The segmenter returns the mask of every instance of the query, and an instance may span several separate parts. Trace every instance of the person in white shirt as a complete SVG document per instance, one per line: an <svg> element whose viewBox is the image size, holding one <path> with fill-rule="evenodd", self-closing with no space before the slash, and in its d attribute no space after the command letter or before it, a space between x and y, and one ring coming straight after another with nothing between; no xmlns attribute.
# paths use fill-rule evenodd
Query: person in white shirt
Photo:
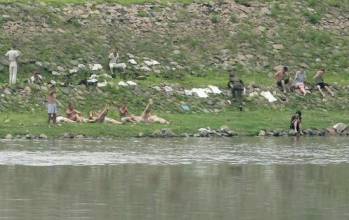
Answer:
<svg viewBox="0 0 349 220"><path fill-rule="evenodd" d="M119 59L119 55L117 51L118 50L112 50L110 54L109 55L109 61L110 59L109 64L110 70L112 74L113 76L114 74L114 73L113 69L116 68L118 59Z"/></svg>
<svg viewBox="0 0 349 220"><path fill-rule="evenodd" d="M13 47L4 55L8 57L9 61L9 84L12 85L16 84L17 73L18 67L17 63L18 59L21 55L21 52L15 49L14 45Z"/></svg>

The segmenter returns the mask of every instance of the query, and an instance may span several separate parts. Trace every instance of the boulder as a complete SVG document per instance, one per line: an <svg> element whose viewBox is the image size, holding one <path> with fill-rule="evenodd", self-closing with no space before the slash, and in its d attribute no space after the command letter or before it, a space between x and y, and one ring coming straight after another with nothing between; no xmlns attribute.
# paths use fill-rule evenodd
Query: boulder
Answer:
<svg viewBox="0 0 349 220"><path fill-rule="evenodd" d="M327 127L326 132L327 134L332 136L337 135L337 134L336 130L332 127L328 128Z"/></svg>
<svg viewBox="0 0 349 220"><path fill-rule="evenodd" d="M266 134L265 130L260 130L258 134L258 136L266 136Z"/></svg>
<svg viewBox="0 0 349 220"><path fill-rule="evenodd" d="M348 127L346 124L342 123L338 123L333 126L333 127L336 131L338 134L344 133L342 132L345 131Z"/></svg>
<svg viewBox="0 0 349 220"><path fill-rule="evenodd" d="M40 134L39 137L39 139L48 139L47 135L43 134Z"/></svg>
<svg viewBox="0 0 349 220"><path fill-rule="evenodd" d="M14 138L13 137L11 134L7 134L5 137L5 139L9 140Z"/></svg>

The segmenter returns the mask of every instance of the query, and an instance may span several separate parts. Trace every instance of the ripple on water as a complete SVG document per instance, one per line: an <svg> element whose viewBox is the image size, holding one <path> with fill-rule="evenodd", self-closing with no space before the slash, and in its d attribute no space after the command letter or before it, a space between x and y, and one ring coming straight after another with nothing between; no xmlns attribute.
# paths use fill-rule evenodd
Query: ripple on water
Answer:
<svg viewBox="0 0 349 220"><path fill-rule="evenodd" d="M69 165L75 165L79 166L90 165L144 164L157 165L170 165L200 163L217 164L225 163L232 164L257 164L261 165L280 164L326 164L349 163L349 146L346 144L347 140L343 138L334 139L318 138L306 138L295 141L290 138L265 139L253 138L237 138L235 139L145 139L143 141L135 140L97 141L92 140L76 141L45 141L41 142L15 141L4 141L0 142L0 165L52 166Z"/></svg>

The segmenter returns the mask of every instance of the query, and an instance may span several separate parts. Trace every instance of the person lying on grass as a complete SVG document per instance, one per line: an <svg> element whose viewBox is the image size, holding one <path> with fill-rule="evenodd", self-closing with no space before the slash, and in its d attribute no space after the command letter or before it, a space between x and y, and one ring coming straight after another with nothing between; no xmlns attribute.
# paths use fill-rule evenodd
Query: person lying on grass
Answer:
<svg viewBox="0 0 349 220"><path fill-rule="evenodd" d="M68 119L72 121L82 123L80 122L85 122L88 120L86 119L82 116L82 113L75 109L72 103L69 103L68 107L66 111L66 115Z"/></svg>
<svg viewBox="0 0 349 220"><path fill-rule="evenodd" d="M325 72L326 74L325 68L321 68L316 74L313 78L315 80L316 86L323 97L325 97L325 93L323 91L324 88L333 98L335 96L334 92L330 89L329 84L328 84L324 82L324 78Z"/></svg>
<svg viewBox="0 0 349 220"><path fill-rule="evenodd" d="M134 115L129 113L127 106L122 106L124 107L119 108L119 113L123 122L129 122L138 123L142 122L147 123L152 123L169 124L169 121L160 117L154 114L152 114L152 110L153 100L151 99L149 99L149 101L145 109L141 115L139 116Z"/></svg>
<svg viewBox="0 0 349 220"><path fill-rule="evenodd" d="M98 112L92 112L92 110L89 114L89 117L88 122L91 123L105 123L103 122L114 124L122 124L122 122L120 122L111 118L106 117L108 113L109 109L108 106L105 106L105 107L102 111Z"/></svg>

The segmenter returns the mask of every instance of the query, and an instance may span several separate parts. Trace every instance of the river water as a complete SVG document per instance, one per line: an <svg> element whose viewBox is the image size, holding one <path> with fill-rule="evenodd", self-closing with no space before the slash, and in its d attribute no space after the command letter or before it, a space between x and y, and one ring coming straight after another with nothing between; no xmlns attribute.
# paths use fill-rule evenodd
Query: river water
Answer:
<svg viewBox="0 0 349 220"><path fill-rule="evenodd" d="M100 220L119 219L127 220L140 219L150 220L163 219L174 219L203 220L207 219L280 220L296 219L301 220L340 220L349 219L349 146L347 138L266 138L235 138L233 139L139 139L100 141L93 140L73 141L0 141L0 219L38 220L65 219L96 219Z"/></svg>

